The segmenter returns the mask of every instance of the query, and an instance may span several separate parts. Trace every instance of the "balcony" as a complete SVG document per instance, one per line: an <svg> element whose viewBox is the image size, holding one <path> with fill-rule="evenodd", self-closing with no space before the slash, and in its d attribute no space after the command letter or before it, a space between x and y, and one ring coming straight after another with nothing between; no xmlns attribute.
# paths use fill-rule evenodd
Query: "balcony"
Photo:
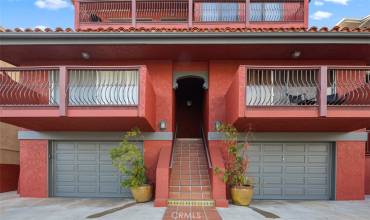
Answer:
<svg viewBox="0 0 370 220"><path fill-rule="evenodd" d="M177 27L177 28L222 26L243 28L248 27L307 27L307 16L308 0L138 0L116 1L100 1L86 0L84 1L75 1L76 14L75 19L75 27L83 29L89 28L112 27Z"/></svg>
<svg viewBox="0 0 370 220"><path fill-rule="evenodd" d="M154 115L155 95L145 66L109 67L100 67L62 66L60 67L24 67L0 68L0 113L2 121L35 130L52 129L93 130L99 127L104 130L122 130L135 124L145 130L154 130Z"/></svg>
<svg viewBox="0 0 370 220"><path fill-rule="evenodd" d="M241 66L238 71L233 82L228 91L226 96L227 104L227 109L232 109L228 114L227 118L228 122L233 123L241 129L255 129L265 131L269 131L278 128L289 131L304 130L338 130L342 131L366 128L370 120L370 67L344 67L320 66L298 67L275 67L253 66Z"/></svg>

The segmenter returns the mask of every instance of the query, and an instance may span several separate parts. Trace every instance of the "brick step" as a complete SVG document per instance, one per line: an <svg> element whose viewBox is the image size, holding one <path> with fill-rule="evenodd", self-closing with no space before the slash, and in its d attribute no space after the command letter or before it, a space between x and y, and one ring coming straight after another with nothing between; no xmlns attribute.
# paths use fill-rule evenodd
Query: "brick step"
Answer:
<svg viewBox="0 0 370 220"><path fill-rule="evenodd" d="M190 180L192 181L188 180L172 180L170 181L170 185L176 186L175 185L187 186L191 185L192 186L199 186L206 185L210 184L210 180L209 179L206 179L202 180Z"/></svg>
<svg viewBox="0 0 370 220"><path fill-rule="evenodd" d="M206 154L203 152L189 152L191 153L185 152L180 152L182 151L176 152L175 150L174 155L176 157L180 156L195 157L199 156L203 156Z"/></svg>
<svg viewBox="0 0 370 220"><path fill-rule="evenodd" d="M189 193L181 192L169 192L169 198L172 199L180 199L203 200L207 200L211 199L211 192L193 192Z"/></svg>
<svg viewBox="0 0 370 220"><path fill-rule="evenodd" d="M178 164L174 164L172 168L172 169L181 168L196 169L202 168L205 169L209 169L208 165L204 165L192 164L184 164L176 163Z"/></svg>
<svg viewBox="0 0 370 220"><path fill-rule="evenodd" d="M194 186L190 185L192 186L170 186L170 192L199 192L210 191L211 189L211 187L209 186Z"/></svg>
<svg viewBox="0 0 370 220"><path fill-rule="evenodd" d="M209 180L209 175L194 175L196 174L190 175L189 174L183 175L178 175L172 174L170 180Z"/></svg>
<svg viewBox="0 0 370 220"><path fill-rule="evenodd" d="M195 170L183 169L180 169L176 170L171 170L171 174L176 175L209 175L208 170L204 169L200 170Z"/></svg>
<svg viewBox="0 0 370 220"><path fill-rule="evenodd" d="M215 206L215 201L213 200L185 200L169 199L167 203L168 203L168 206L204 206L211 207Z"/></svg>

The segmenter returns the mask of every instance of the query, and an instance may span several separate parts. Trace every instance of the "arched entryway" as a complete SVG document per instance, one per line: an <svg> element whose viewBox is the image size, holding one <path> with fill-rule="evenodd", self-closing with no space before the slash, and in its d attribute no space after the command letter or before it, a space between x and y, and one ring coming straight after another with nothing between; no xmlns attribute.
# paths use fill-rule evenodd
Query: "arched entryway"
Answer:
<svg viewBox="0 0 370 220"><path fill-rule="evenodd" d="M180 138L201 138L201 128L203 120L203 110L204 92L204 88L203 86L205 81L200 77L196 77L191 76L177 79L176 98L176 115L177 137Z"/></svg>

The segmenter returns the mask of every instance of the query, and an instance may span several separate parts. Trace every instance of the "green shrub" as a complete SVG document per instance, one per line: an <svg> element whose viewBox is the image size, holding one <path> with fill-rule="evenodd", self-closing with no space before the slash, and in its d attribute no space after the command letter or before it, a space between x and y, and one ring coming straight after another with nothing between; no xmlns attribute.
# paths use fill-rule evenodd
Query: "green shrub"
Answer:
<svg viewBox="0 0 370 220"><path fill-rule="evenodd" d="M133 139L137 137L141 134L140 130L137 128L135 128L130 131L124 134L123 139L117 147L113 148L110 152L110 156L113 162L113 166L118 169L121 174L128 177L121 183L123 187L129 187L133 188L147 184L146 169L144 163L144 159L142 153L134 143L129 141L129 139Z"/></svg>
<svg viewBox="0 0 370 220"><path fill-rule="evenodd" d="M225 138L225 143L227 146L227 150L228 154L224 169L217 167L214 169L215 173L221 176L223 181L227 184L233 186L241 186L252 185L251 179L246 176L247 172L248 163L247 156L247 152L246 154L248 144L246 140L244 143L238 143L238 133L235 127L231 125L227 124L221 124L216 130L223 133Z"/></svg>

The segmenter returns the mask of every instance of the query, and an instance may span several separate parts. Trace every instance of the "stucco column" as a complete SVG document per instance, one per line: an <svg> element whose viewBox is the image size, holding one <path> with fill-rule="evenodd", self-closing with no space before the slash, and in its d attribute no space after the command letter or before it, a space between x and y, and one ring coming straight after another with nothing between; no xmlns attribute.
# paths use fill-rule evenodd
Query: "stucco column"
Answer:
<svg viewBox="0 0 370 220"><path fill-rule="evenodd" d="M365 190L365 142L357 141L337 141L336 144L336 189L335 193L336 197L336 200L364 200Z"/></svg>
<svg viewBox="0 0 370 220"><path fill-rule="evenodd" d="M41 198L48 197L48 140L20 140L20 168L19 189L19 193L21 197L36 197Z"/></svg>

